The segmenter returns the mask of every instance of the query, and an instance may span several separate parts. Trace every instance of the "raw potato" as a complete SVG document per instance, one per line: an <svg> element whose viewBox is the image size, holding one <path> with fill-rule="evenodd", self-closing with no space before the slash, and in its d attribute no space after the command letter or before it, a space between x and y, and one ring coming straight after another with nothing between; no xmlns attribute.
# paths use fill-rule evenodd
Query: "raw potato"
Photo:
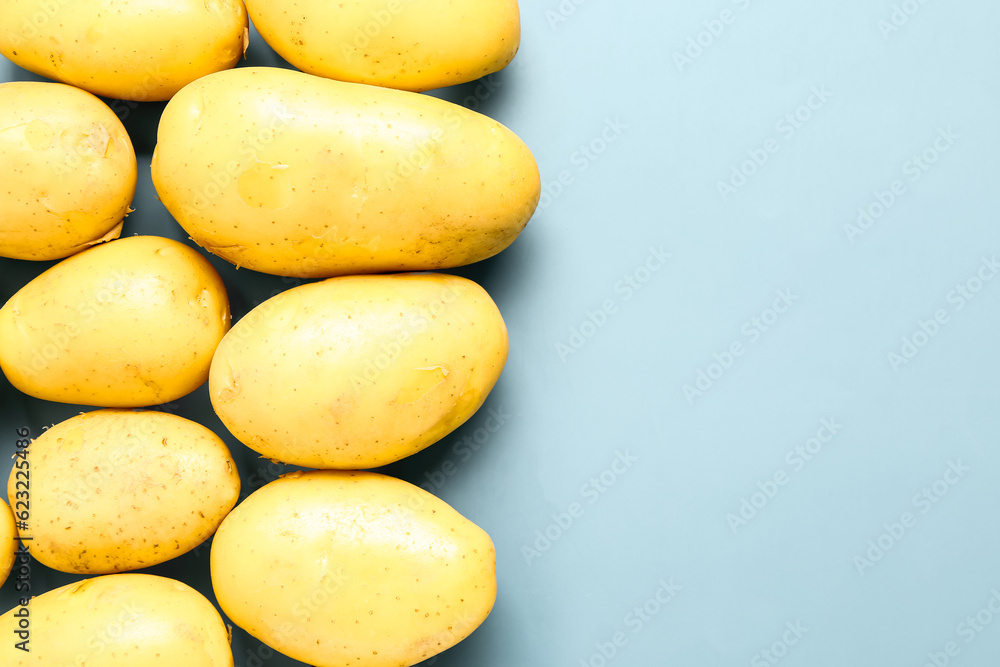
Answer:
<svg viewBox="0 0 1000 667"><path fill-rule="evenodd" d="M0 666L9 667L230 667L234 665L227 629L215 607L201 594L187 585L169 578L144 574L113 574L78 581L33 597L30 602L27 637L19 635L17 613L25 613L22 604L0 616L0 631L5 639L0 644ZM17 643L26 640L28 652L17 648Z"/></svg>
<svg viewBox="0 0 1000 667"><path fill-rule="evenodd" d="M471 81L502 69L513 59L520 42L520 20L517 0L353 0L349 2L328 2L321 0L247 0L247 9L253 22L266 42L286 60L299 69L323 77L416 91L420 91Z"/></svg>
<svg viewBox="0 0 1000 667"><path fill-rule="evenodd" d="M206 381L213 352L230 325L230 311L224 285L214 268L198 251L174 240L140 235L98 245L61 261L25 285L0 310L0 367L14 387L31 396L51 401L106 407L141 407L169 402L189 393Z"/></svg>
<svg viewBox="0 0 1000 667"><path fill-rule="evenodd" d="M212 543L211 560L212 585L222 610L236 624L277 651L317 667L396 667L414 665L456 644L474 631L490 613L496 597L495 551L489 535L437 497L402 480L374 473L331 471L288 474L254 492L225 519Z"/></svg>
<svg viewBox="0 0 1000 667"><path fill-rule="evenodd" d="M395 461L429 446L462 424L479 408L498 379L508 354L508 336L502 317L486 291L472 281L456 276L437 274L402 274L398 275L338 277L289 289L259 305L235 325L219 346L212 363L209 384L212 405L223 422L238 439L267 458L306 467L348 469L372 468Z"/></svg>
<svg viewBox="0 0 1000 667"><path fill-rule="evenodd" d="M5 582L12 569L18 547L17 534L13 512L7 504L0 500L0 586Z"/></svg>
<svg viewBox="0 0 1000 667"><path fill-rule="evenodd" d="M234 462L223 440L202 425L175 415L152 411L100 410L75 416L48 429L32 442L27 452L31 483L31 541L24 542L34 559L59 571L83 574L104 574L148 567L186 553L209 538L239 498L240 479ZM8 480L8 497L15 502L17 467Z"/></svg>
<svg viewBox="0 0 1000 667"><path fill-rule="evenodd" d="M162 114L152 164L152 179L162 202L196 243L236 265L271 274L308 277L448 268L471 263L494 255L512 243L532 215L540 196L539 172L531 152L515 134L492 119L439 99L419 94L324 79L282 68L242 68L204 77L174 96Z"/></svg>
<svg viewBox="0 0 1000 667"><path fill-rule="evenodd" d="M69 85L35 82L10 82L0 84L0 226L0 256L28 260L50 260L63 258L98 243L118 238L136 188L137 171L134 150L127 132L115 114L97 97Z"/></svg>
<svg viewBox="0 0 1000 667"><path fill-rule="evenodd" d="M4 0L0 5L0 53L21 67L40 75L82 88L98 95L137 101L166 101L183 86L199 77L235 66L246 49L248 38L248 19L242 0L89 0L85 2L66 0Z"/></svg>

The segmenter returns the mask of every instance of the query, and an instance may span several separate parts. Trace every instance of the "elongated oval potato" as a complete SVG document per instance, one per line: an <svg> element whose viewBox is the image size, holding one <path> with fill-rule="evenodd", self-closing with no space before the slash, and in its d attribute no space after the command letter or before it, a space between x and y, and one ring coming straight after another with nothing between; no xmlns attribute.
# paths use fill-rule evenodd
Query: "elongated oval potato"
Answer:
<svg viewBox="0 0 1000 667"><path fill-rule="evenodd" d="M20 626L26 608L20 605L0 616L0 631L6 639L0 643L0 663L6 667L58 667L79 665L109 667L233 667L234 662L226 626L214 606L200 593L182 582L154 575L129 573L99 576L72 583L31 598L27 631Z"/></svg>
<svg viewBox="0 0 1000 667"><path fill-rule="evenodd" d="M33 558L47 566L60 571L83 574L105 574L152 566L184 554L209 538L239 498L240 478L230 452L222 440L206 427L178 416L154 411L100 410L75 416L48 429L32 442L27 451L31 485L30 540L25 543ZM17 467L9 477L7 491L12 504L17 497Z"/></svg>
<svg viewBox="0 0 1000 667"><path fill-rule="evenodd" d="M500 70L512 60L520 44L520 18L517 0L353 0L346 2L326 2L322 0L246 0L248 13L265 41L287 61L303 71L324 77L415 91L421 91L470 81Z"/></svg>
<svg viewBox="0 0 1000 667"><path fill-rule="evenodd" d="M0 367L14 387L31 396L51 401L106 407L142 407L172 401L193 391L207 380L211 357L230 324L228 297L218 273L198 251L171 239L149 236L128 237L98 245L61 261L25 285L0 310Z"/></svg>
<svg viewBox="0 0 1000 667"><path fill-rule="evenodd" d="M290 473L254 492L224 520L213 541L211 553L212 585L220 606L230 620L271 647L295 659L319 667L396 667L414 665L456 644L474 631L490 613L496 597L495 550L490 536L443 501L410 483L373 472L314 471Z"/></svg>
<svg viewBox="0 0 1000 667"><path fill-rule="evenodd" d="M361 470L390 463L429 446L462 424L480 407L501 374L508 352L508 333L496 305L481 287L465 278L439 274L401 274L339 277L290 289L260 304L236 324L219 345L211 366L209 388L212 404L220 419L241 442L268 458L305 467Z"/></svg>
<svg viewBox="0 0 1000 667"><path fill-rule="evenodd" d="M21 67L40 75L78 87L101 96L140 101L160 101L168 99L187 83L208 74L233 67L245 51L248 39L248 18L242 0L91 0L84 2L73 0L4 0L0 5L0 53Z"/></svg>
<svg viewBox="0 0 1000 667"><path fill-rule="evenodd" d="M531 217L540 196L539 173L532 154L517 136L497 122L459 106L425 95L324 79L284 69L242 68L208 76L186 87L169 102L161 117L151 173L160 199L196 243L236 265L271 274L310 277L456 267L492 256L511 244Z"/></svg>
<svg viewBox="0 0 1000 667"><path fill-rule="evenodd" d="M50 260L62 258L101 242L118 238L136 188L137 172L135 153L128 134L116 115L98 98L80 89L65 84L33 82L8 82L0 85L0 200L0 256L28 260Z"/></svg>
<svg viewBox="0 0 1000 667"><path fill-rule="evenodd" d="M0 499L0 586L5 582L12 569L19 544L16 540L18 534L16 530L15 520L12 509ZM24 494L21 498L29 498L30 494ZM30 512L30 506L27 511Z"/></svg>

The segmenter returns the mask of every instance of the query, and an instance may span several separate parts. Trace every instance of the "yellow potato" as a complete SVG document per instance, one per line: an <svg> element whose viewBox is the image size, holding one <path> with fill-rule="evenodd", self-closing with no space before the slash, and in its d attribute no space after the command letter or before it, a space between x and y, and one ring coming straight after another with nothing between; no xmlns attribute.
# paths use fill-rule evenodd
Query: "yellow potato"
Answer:
<svg viewBox="0 0 1000 667"><path fill-rule="evenodd" d="M512 243L532 215L541 193L538 169L531 152L513 132L485 116L435 98L414 93L323 79L294 71L272 68L242 68L208 76L186 87L169 102L161 117L151 173L160 199L196 243L236 265L271 274L310 277L456 267L492 256Z"/></svg>
<svg viewBox="0 0 1000 667"><path fill-rule="evenodd" d="M100 242L118 238L135 191L137 174L135 153L127 132L115 114L98 98L77 88L61 84L33 82L8 82L0 85L0 200L0 256L28 260L50 260L63 258Z"/></svg>
<svg viewBox="0 0 1000 667"><path fill-rule="evenodd" d="M0 500L0 586L5 582L12 569L18 547L17 534L13 512L7 504Z"/></svg>
<svg viewBox="0 0 1000 667"><path fill-rule="evenodd" d="M265 41L287 61L305 72L335 79L419 91L470 81L502 69L513 59L520 42L520 20L517 0L353 0L346 2L327 2L323 0L246 0L248 13Z"/></svg>
<svg viewBox="0 0 1000 667"><path fill-rule="evenodd" d="M219 345L211 367L209 383L211 402L220 419L241 442L268 458L305 467L347 469L371 468L395 461L431 445L466 421L481 405L501 374L508 352L508 333L494 302L480 286L464 278L439 274L402 274L396 275L339 277L290 289L260 304L234 326Z"/></svg>
<svg viewBox="0 0 1000 667"><path fill-rule="evenodd" d="M166 100L186 84L204 75L233 67L244 53L248 38L248 20L242 0L174 0L170 2L143 0L4 0L0 5L0 53L21 67L40 75L82 88L97 95L139 101Z"/></svg>
<svg viewBox="0 0 1000 667"><path fill-rule="evenodd" d="M240 480L234 461L222 440L206 427L181 417L155 411L103 410L77 415L46 430L26 450L31 484L30 541L24 542L34 559L59 571L83 574L103 574L147 567L186 553L210 537L239 498ZM8 495L13 505L17 491L16 467L8 480Z"/></svg>
<svg viewBox="0 0 1000 667"><path fill-rule="evenodd" d="M185 584L165 577L132 573L100 576L69 584L34 597L26 608L26 598L21 598L18 605L0 617L0 631L5 639L0 644L0 665L11 667L230 667L234 665L227 629L215 607L201 594Z"/></svg>
<svg viewBox="0 0 1000 667"><path fill-rule="evenodd" d="M215 348L229 327L230 315L225 287L214 268L199 252L179 242L159 237L128 237L99 245L63 260L22 287L0 310L0 367L14 387L31 396L51 401L108 407L139 407L164 403L186 395L205 382Z"/></svg>
<svg viewBox="0 0 1000 667"><path fill-rule="evenodd" d="M496 597L495 550L489 535L437 497L402 480L374 473L335 471L316 471L286 475L254 492L224 520L213 541L211 553L212 584L221 609L237 625L276 650L316 667L396 667L414 665L458 643L476 629L490 613Z"/></svg>

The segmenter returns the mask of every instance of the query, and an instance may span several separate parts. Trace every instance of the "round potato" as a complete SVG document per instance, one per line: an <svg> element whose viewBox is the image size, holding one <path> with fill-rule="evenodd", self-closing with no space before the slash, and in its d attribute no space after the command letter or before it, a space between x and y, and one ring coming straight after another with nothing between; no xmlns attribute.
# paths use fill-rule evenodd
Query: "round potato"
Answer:
<svg viewBox="0 0 1000 667"><path fill-rule="evenodd" d="M471 263L497 254L512 243L531 217L540 197L539 172L531 152L514 133L491 119L448 102L424 95L326 79L278 68L241 68L204 77L178 93L162 113L151 169L153 181L162 202L196 243L235 265L277 275L311 277L448 268Z"/></svg>
<svg viewBox="0 0 1000 667"><path fill-rule="evenodd" d="M225 519L212 543L211 570L213 588L221 608L234 623L273 648L297 660L319 667L398 667L416 664L458 643L479 626L490 613L496 598L495 549L488 534L437 497L404 481L374 473L334 471L288 474L254 492Z"/></svg>
<svg viewBox="0 0 1000 667"><path fill-rule="evenodd" d="M32 442L25 455L31 474L31 540L24 543L34 559L53 569L80 574L105 574L152 566L188 552L211 536L239 498L240 480L235 464L224 442L206 427L175 415L152 411L102 410L78 415L51 427ZM15 503L18 468L13 469L8 482L8 497Z"/></svg>
<svg viewBox="0 0 1000 667"><path fill-rule="evenodd" d="M33 82L9 82L0 84L0 183L0 256L28 260L50 260L63 258L100 242L118 238L136 188L137 171L134 150L127 132L115 114L98 98L82 90L64 84Z"/></svg>
<svg viewBox="0 0 1000 667"><path fill-rule="evenodd" d="M500 70L514 58L520 44L520 20L517 0L357 0L333 3L320 0L246 0L247 10L264 40L286 60L301 70L324 77L415 91L420 91L467 82Z"/></svg>
<svg viewBox="0 0 1000 667"><path fill-rule="evenodd" d="M13 512L7 504L0 500L0 586L5 582L12 569L18 547L17 534Z"/></svg>
<svg viewBox="0 0 1000 667"><path fill-rule="evenodd" d="M193 391L207 380L212 354L230 325L230 310L224 286L215 269L198 251L174 240L140 235L98 245L61 261L25 285L0 310L0 368L15 387L30 396L52 401L106 407L142 407L172 401Z"/></svg>
<svg viewBox="0 0 1000 667"><path fill-rule="evenodd" d="M462 277L438 274L401 274L339 277L290 289L260 304L233 327L220 344L212 363L208 387L213 407L225 425L243 443L268 458L305 467L347 469L369 468L387 464L427 447L463 424L482 404L501 374L508 352L508 333L497 307L482 287Z"/></svg>
<svg viewBox="0 0 1000 667"><path fill-rule="evenodd" d="M0 5L0 53L21 67L40 75L78 87L101 96L140 101L160 101L168 99L186 84L204 75L233 67L244 53L248 40L248 18L242 0L173 0L169 3L144 0L92 0L85 2L65 0L4 0Z"/></svg>
<svg viewBox="0 0 1000 667"><path fill-rule="evenodd" d="M20 604L0 617L0 631L5 639L0 645L0 663L6 667L61 667L65 666L136 667L234 667L226 625L213 605L200 593L179 581L159 576L129 573L100 576L72 583L31 598L29 607L23 597Z"/></svg>

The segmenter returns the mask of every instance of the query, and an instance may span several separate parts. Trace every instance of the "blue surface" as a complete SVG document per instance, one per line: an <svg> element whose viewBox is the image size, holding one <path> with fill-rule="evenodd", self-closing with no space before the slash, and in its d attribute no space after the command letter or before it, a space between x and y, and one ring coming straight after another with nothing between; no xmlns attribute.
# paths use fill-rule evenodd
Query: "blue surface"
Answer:
<svg viewBox="0 0 1000 667"><path fill-rule="evenodd" d="M468 640L429 663L443 666L772 665L880 667L887 665L986 667L1000 661L1000 459L997 454L1000 299L1000 207L995 186L1000 150L1000 6L986 1L851 1L824 4L769 0L673 3L522 0L522 49L510 68L483 81L436 93L495 117L522 136L538 158L546 193L532 222L510 250L459 272L485 285L510 327L511 354L501 380L481 412L441 443L386 470L432 490L491 533L498 549L499 597L491 617ZM124 118L140 152L140 190L124 233L185 237L156 199L147 170L161 104L145 104ZM12 451L17 427L40 429L80 409L29 400L4 383L0 388L0 447ZM174 408L227 436L249 492L279 472L232 439L211 413L204 387ZM229 287L236 315L286 283L213 260ZM207 548L150 570L184 580L209 594ZM233 642L238 667L296 665L238 631ZM0 300L6 298L45 266L0 259ZM33 585L38 592L75 579L34 565ZM255 33L247 64L281 64ZM4 62L3 79L36 78ZM485 432L488 410L503 414L502 427ZM10 581L0 591L5 610L14 605Z"/></svg>

